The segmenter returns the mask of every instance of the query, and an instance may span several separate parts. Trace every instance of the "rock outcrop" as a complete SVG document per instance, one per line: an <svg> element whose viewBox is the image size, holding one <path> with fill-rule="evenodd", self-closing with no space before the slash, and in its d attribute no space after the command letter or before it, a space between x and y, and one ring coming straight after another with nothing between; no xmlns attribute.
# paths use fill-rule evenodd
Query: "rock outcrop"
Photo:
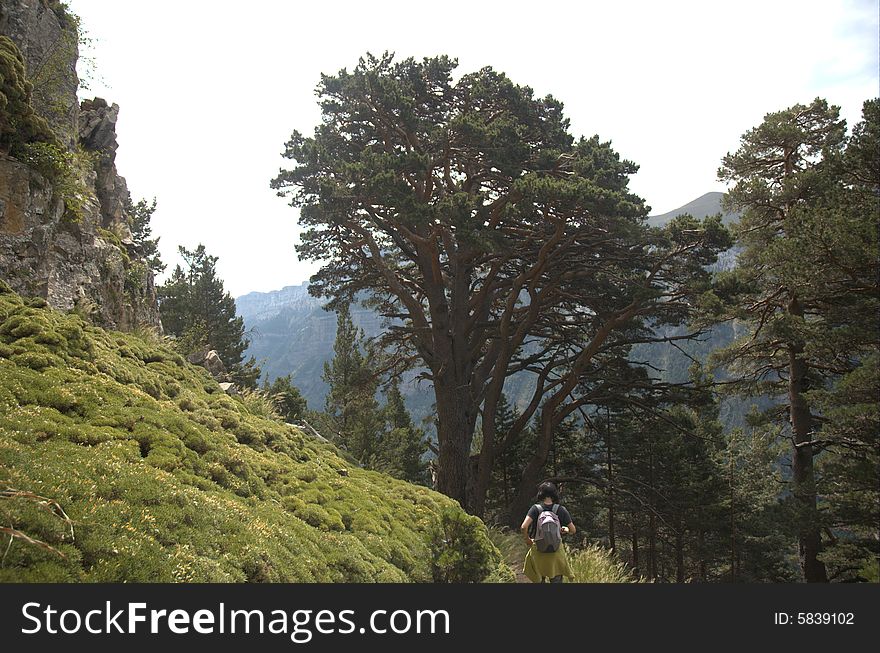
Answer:
<svg viewBox="0 0 880 653"><path fill-rule="evenodd" d="M79 143L85 150L96 153L96 174L95 191L101 207L102 225L106 228L116 227L127 234L122 234L123 240L130 237L126 212L126 201L130 196L125 179L118 174L115 164L116 151L118 147L116 132L116 124L119 113L119 106L114 103L111 107L102 97L83 101L80 108L79 123Z"/></svg>
<svg viewBox="0 0 880 653"><path fill-rule="evenodd" d="M125 179L119 175L115 165L117 142L116 129L119 107L99 98L78 103L76 97L77 21L57 3L50 0L3 0L0 10L0 32L12 39L24 57L28 78L35 84L32 101L35 111L47 119L61 142L66 144L71 155L90 164L75 172L82 196L76 198L76 216L64 207L71 188L60 187L12 156L0 155L0 278L22 295L44 297L52 307L63 310L77 309L101 326L129 331L143 324L161 330L153 274L140 256L131 234L129 209L131 200Z"/></svg>
<svg viewBox="0 0 880 653"><path fill-rule="evenodd" d="M217 381L225 380L227 371L225 366L217 351L204 346L203 348L190 354L186 357L189 362L204 367Z"/></svg>
<svg viewBox="0 0 880 653"><path fill-rule="evenodd" d="M102 227L104 218L97 198L90 198L83 206L81 218L76 222L66 219L64 201L43 177L15 159L0 155L0 277L22 295L44 297L51 306L63 310L77 309L97 324L122 330L131 330L139 325L160 326L153 275L145 265L137 260L132 247L126 247L119 233Z"/></svg>

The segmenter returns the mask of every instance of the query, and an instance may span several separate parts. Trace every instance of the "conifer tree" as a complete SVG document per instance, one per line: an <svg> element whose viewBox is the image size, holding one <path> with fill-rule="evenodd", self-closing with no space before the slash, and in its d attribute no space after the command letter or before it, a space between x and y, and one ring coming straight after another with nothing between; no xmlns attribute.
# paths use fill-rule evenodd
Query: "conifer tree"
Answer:
<svg viewBox="0 0 880 653"><path fill-rule="evenodd" d="M138 250L139 256L144 260L151 271L155 274L163 272L167 266L161 261L158 246L159 238L152 238L152 229L150 223L156 209L157 203L155 197L150 204L144 198L135 204L129 196L126 200L126 212L130 217L130 227L133 239Z"/></svg>
<svg viewBox="0 0 880 653"><path fill-rule="evenodd" d="M208 254L200 243L193 252L181 246L179 250L187 268L177 265L168 280L158 290L160 314L165 331L178 338L178 347L185 353L191 353L205 347L216 350L230 374L231 380L244 387L254 388L260 373L252 356L246 363L243 355L249 343L244 334L243 318L236 316L235 301L225 289L216 271L217 257Z"/></svg>
<svg viewBox="0 0 880 653"><path fill-rule="evenodd" d="M378 435L382 432L383 422L376 397L379 383L378 378L371 368L369 358L364 353L366 346L362 330L354 326L348 305L339 305L337 309L337 327L333 359L325 363L322 379L330 386L325 399L325 411L332 424L336 440L358 461L366 465L377 452Z"/></svg>
<svg viewBox="0 0 880 653"><path fill-rule="evenodd" d="M384 469L394 476L417 484L427 484L427 464L422 460L428 449L425 439L424 431L415 426L410 415L405 406L398 381L394 378L385 392L386 404L382 410L385 421L385 430L381 437L378 455L383 464Z"/></svg>
<svg viewBox="0 0 880 653"><path fill-rule="evenodd" d="M725 200L727 207L744 212L737 233L743 250L735 273L720 276L715 290L727 303L724 318L739 319L752 327L747 337L718 354L717 361L737 373L742 392L778 397L779 409L765 414L778 422L791 442L792 489L799 555L803 578L809 582L828 581L821 534L827 532L818 503L820 489L815 466L816 458L830 447L822 434L828 423L811 396L862 366L879 338L876 321L854 319L859 315L876 315L880 305L878 290L876 121L876 100L865 104L865 121L848 141L837 108L818 98L809 105L798 105L766 116L764 122L744 135L738 152L725 156L718 176L734 183Z"/></svg>
<svg viewBox="0 0 880 653"><path fill-rule="evenodd" d="M294 131L284 154L294 163L271 183L297 207L304 230L299 255L323 263L309 291L346 303L365 290L381 313L401 320L400 328L390 331L386 340L424 368L433 385L437 409L438 489L480 514L494 459L496 405L513 358L543 309L570 304L570 273L602 277L597 267L632 258L636 249L620 241L639 234L638 223L648 213L643 201L627 190L628 176L638 169L597 137L574 139L557 99L535 97L531 88L514 84L502 73L486 68L452 81L457 62L447 57L397 61L390 55L364 57L353 70L323 76L319 88L323 120L311 138ZM483 451L475 484L470 456L478 415L482 415ZM622 296L604 316L608 329L629 318ZM612 279L627 279L629 273L609 273ZM632 275L643 292L645 276Z"/></svg>

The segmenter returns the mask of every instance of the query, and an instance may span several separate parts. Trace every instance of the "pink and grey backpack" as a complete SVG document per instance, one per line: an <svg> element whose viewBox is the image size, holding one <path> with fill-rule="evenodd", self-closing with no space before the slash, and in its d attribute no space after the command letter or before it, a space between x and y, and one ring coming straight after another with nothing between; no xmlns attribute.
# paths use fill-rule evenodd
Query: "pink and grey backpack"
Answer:
<svg viewBox="0 0 880 653"><path fill-rule="evenodd" d="M562 540L561 535L561 523L557 513L559 506L558 504L553 504L552 508L548 509L538 503L536 505L540 511L536 520L536 528L534 540L538 551L548 553L555 552L559 549Z"/></svg>

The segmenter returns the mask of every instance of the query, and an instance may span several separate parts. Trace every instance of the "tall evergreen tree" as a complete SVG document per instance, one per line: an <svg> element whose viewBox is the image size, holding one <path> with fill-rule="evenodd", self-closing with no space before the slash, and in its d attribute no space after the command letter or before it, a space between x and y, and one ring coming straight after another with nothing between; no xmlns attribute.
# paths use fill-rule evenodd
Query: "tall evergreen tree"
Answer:
<svg viewBox="0 0 880 653"><path fill-rule="evenodd" d="M245 387L254 387L260 374L253 358L244 363L244 352L249 343L244 334L243 318L236 316L235 300L225 289L216 271L217 257L208 254L200 243L193 252L181 246L179 250L186 267L177 265L168 280L158 290L160 314L165 331L178 338L180 349L188 354L204 347L216 350L234 381Z"/></svg>
<svg viewBox="0 0 880 653"><path fill-rule="evenodd" d="M752 326L750 335L719 354L717 360L737 371L742 391L778 397L787 420L782 424L791 438L792 492L796 506L798 551L804 580L823 583L829 578L821 555L823 524L819 508L815 459L826 447L820 435L826 421L809 397L859 366L871 342L877 342L877 322L853 320L854 315L876 315L878 308L876 205L876 147L851 155L861 163L847 165L845 127L836 109L819 98L809 105L799 105L766 116L764 122L744 135L738 152L725 156L718 176L735 184L724 199L728 208L743 211L737 235L743 249L736 272L720 278L716 291L729 303L725 317L741 319ZM858 139L870 138L870 126L856 130ZM855 139L848 144L858 150Z"/></svg>
<svg viewBox="0 0 880 653"><path fill-rule="evenodd" d="M337 328L334 346L334 358L324 364L323 380L330 386L325 399L325 412L330 419L336 440L357 460L366 465L377 452L378 435L382 432L383 421L376 398L379 382L364 351L366 347L362 331L353 324L348 304L337 306Z"/></svg>
<svg viewBox="0 0 880 653"><path fill-rule="evenodd" d="M719 178L736 183L726 196L726 207L743 212L739 234L744 250L739 260L738 274L751 292L739 302L743 317L752 319L756 325L748 345L742 343L727 360L738 360L749 366L755 382L771 390L774 395L788 394L788 411L794 449L792 457L793 491L802 509L798 541L804 579L820 583L827 580L826 569L819 556L821 549L813 459L815 454L811 440L815 424L804 393L815 380L805 359L806 302L812 305L811 288L804 286L787 264L804 260L782 258L789 237L797 233L800 221L799 209L814 202L819 191L817 170L827 155L839 151L844 142L845 128L837 107L829 107L825 101L817 99L810 106L799 105L766 116L764 123L744 134L739 151L724 157Z"/></svg>
<svg viewBox="0 0 880 653"><path fill-rule="evenodd" d="M385 419L385 431L381 435L377 456L381 460L384 470L399 478L420 484L427 484L427 464L423 459L428 450L424 431L415 426L410 415L405 406L403 397L400 391L399 384L395 378L385 392L386 404L382 411Z"/></svg>
<svg viewBox="0 0 880 653"><path fill-rule="evenodd" d="M559 277L578 271L599 277L597 268L634 257L633 249L621 245L618 237L632 234L647 211L643 201L627 190L628 176L637 170L597 137L574 139L559 102L552 97L536 98L531 88L512 83L506 76L488 67L452 82L457 63L447 57L395 62L392 56L366 57L352 70L322 77L319 91L324 120L311 138L294 132L284 154L295 162L271 183L300 209L303 236L299 256L324 263L310 290L338 301L349 301L359 292L368 291L381 313L401 319L402 325L388 334L388 340L424 368L433 384L438 416L438 488L467 506L472 471L471 446L478 417L482 413L483 447L471 510L479 513L492 470L496 406L512 361L544 307L570 303ZM629 303L621 300L603 318L612 326Z"/></svg>

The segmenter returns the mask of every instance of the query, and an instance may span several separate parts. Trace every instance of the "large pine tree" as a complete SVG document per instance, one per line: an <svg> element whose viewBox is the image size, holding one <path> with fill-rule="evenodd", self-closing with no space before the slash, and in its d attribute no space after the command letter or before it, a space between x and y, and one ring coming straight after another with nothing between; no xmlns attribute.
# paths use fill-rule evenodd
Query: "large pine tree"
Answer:
<svg viewBox="0 0 880 653"><path fill-rule="evenodd" d="M424 369L433 384L438 416L438 488L479 514L493 461L495 407L513 356L524 342L542 307L567 301L559 291L558 275L613 260L599 254L618 250L616 236L630 231L647 212L642 200L628 191L627 180L637 168L596 137L577 140L569 134L561 103L551 97L536 98L530 88L514 84L503 74L488 68L452 80L457 63L448 57L394 62L392 55L366 56L353 71L323 76L319 89L324 119L311 138L295 132L284 152L295 164L275 179L272 185L299 207L303 234L299 256L323 262L310 290L343 302L366 290L381 312L402 322L387 338ZM468 502L471 445L480 413L485 438L475 502Z"/></svg>

